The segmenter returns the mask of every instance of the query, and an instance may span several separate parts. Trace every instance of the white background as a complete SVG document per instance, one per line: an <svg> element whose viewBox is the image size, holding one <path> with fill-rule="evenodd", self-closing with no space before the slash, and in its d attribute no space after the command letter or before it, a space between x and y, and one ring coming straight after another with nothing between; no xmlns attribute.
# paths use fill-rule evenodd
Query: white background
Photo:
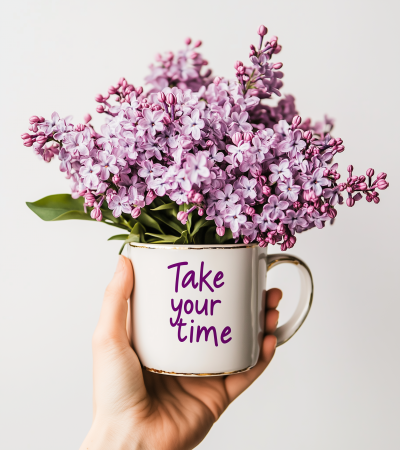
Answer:
<svg viewBox="0 0 400 450"><path fill-rule="evenodd" d="M99 315L103 291L115 268L119 243L105 241L114 231L101 224L86 222L43 223L23 203L70 190L55 161L50 166L36 159L31 150L24 147L19 135L27 130L29 115L38 114L47 117L56 109L62 116L72 114L78 123L86 112L95 112L94 95L123 77L140 86L155 52L180 49L186 36L205 41L202 49L216 74L234 76L233 63L237 58L246 62L250 43L258 43L257 28L261 22L279 37L284 49L277 59L284 62L284 92L295 94L300 114L319 120L326 112L337 119L335 135L343 138L347 151L337 158L343 172L350 162L359 174L371 166L389 173L390 189L384 192L379 206L360 202L352 209L341 207L335 226L300 235L294 253L308 262L315 276L315 302L307 322L294 339L279 349L270 367L253 386L226 411L199 449L378 449L400 449L399 422L400 380L399 209L399 58L398 3L393 0L200 1L81 1L1 1L0 45L1 49L1 202L0 403L0 448L6 450L64 450L78 448L91 424L92 372L91 337Z"/></svg>

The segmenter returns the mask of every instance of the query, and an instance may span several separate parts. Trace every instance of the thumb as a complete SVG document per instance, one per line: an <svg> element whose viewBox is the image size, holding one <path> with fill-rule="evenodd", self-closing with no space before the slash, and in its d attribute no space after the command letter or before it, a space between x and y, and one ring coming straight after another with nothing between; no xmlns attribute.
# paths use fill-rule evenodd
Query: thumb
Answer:
<svg viewBox="0 0 400 450"><path fill-rule="evenodd" d="M126 328L126 323L128 308L127 301L133 289L133 270L130 260L124 256L120 256L118 262L113 278L107 287L105 293L99 321L96 332L102 339L128 343Z"/></svg>

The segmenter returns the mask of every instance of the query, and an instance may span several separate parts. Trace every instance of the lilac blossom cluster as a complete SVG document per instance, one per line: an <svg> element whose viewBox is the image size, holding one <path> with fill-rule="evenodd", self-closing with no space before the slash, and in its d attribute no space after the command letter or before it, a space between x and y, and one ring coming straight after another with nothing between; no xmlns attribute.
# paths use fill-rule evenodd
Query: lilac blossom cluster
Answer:
<svg viewBox="0 0 400 450"><path fill-rule="evenodd" d="M275 107L262 102L273 95L281 96L282 78L282 63L272 61L281 48L275 36L266 41L267 28L259 26L259 44L250 46L250 62L246 65L239 61L234 64L236 78L211 77L211 70L202 67L208 64L199 53L200 41L193 43L187 38L185 49L175 54L171 52L158 56L146 81L152 87L145 93L142 87L135 87L124 78L109 88L107 95L96 95L97 112L105 114L106 120L99 133L91 125L91 116L87 115L83 124L73 125L69 117L61 118L56 112L47 120L38 116L30 117L30 132L22 135L25 146L32 146L35 153L48 162L57 155L61 171L70 179L73 198L83 197L93 219L102 221L105 208L110 209L115 219L121 217L130 229L148 205L152 205L156 198L168 199L180 206L175 218L183 225L196 214L221 237L229 230L234 241L248 243L256 241L262 246L279 243L283 251L294 246L297 234L314 227L321 228L337 216L336 206L345 202L350 207L364 195L368 202L380 203L378 191L388 188L385 173L379 173L373 181L374 169L368 169L365 176L353 176L353 167L349 165L347 181L339 182L338 164L332 162L335 155L344 151L343 141L330 135L334 123L328 119L313 125L309 119L302 121L297 113L292 96L283 97Z"/></svg>

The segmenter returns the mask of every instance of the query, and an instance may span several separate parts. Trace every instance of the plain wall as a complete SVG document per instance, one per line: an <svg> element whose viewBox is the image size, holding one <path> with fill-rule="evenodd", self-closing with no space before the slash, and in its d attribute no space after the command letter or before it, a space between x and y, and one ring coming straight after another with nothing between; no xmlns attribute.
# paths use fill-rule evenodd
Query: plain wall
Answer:
<svg viewBox="0 0 400 450"><path fill-rule="evenodd" d="M0 399L0 450L65 450L79 447L90 426L92 414L92 378L91 337L98 318L104 290L113 273L120 243L106 241L114 231L105 225L88 222L43 223L23 204L54 193L69 192L69 184L58 170L57 160L48 165L36 159L31 149L23 147L20 135L27 130L29 117L35 113L47 117L56 109L62 116L73 114L77 124L86 112L95 113L94 95L123 77L140 86L156 51L179 50L186 36L205 41L202 50L216 74L234 77L233 62L238 59L246 61L250 43L257 43L256 27L263 22L284 46L279 58L284 64L284 93L294 93L301 116L320 120L326 112L337 120L334 135L343 139L347 150L336 159L344 176L350 162L360 174L369 167L388 172L390 188L383 193L380 205L359 202L353 209L341 207L335 225L301 234L293 252L308 262L315 279L315 301L308 320L293 340L278 349L272 364L253 386L229 407L198 449L269 449L279 450L400 449L399 425L400 334L399 255L399 186L400 140L398 136L399 111L399 3L393 0L211 1L84 1L17 0L0 3L1 118L1 202ZM283 284L285 276L275 274L271 282Z"/></svg>

